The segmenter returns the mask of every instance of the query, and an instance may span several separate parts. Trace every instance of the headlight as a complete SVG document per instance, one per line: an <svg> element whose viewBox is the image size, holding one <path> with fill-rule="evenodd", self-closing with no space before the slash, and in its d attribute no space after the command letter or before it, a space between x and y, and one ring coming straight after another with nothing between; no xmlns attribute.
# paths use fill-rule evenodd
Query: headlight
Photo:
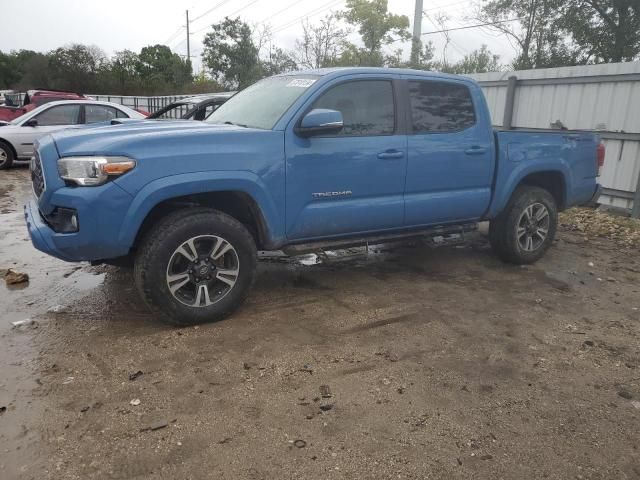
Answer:
<svg viewBox="0 0 640 480"><path fill-rule="evenodd" d="M126 157L93 157L72 157L60 158L58 161L58 170L60 177L64 180L83 186L95 186L103 184L108 180L110 176L119 176L134 168L136 164L134 160Z"/></svg>

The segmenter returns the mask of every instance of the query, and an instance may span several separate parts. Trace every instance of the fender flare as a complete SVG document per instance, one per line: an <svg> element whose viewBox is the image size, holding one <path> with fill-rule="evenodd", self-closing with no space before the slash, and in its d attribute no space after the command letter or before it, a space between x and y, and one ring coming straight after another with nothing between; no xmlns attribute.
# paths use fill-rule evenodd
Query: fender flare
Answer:
<svg viewBox="0 0 640 480"><path fill-rule="evenodd" d="M159 178L145 185L134 197L125 215L125 219L119 233L118 242L127 245L131 248L142 225L147 216L155 206L164 201L193 194L206 193L220 191L235 191L247 194L254 200L264 221L266 240L272 243L280 236L281 228L275 202L257 175L246 171L206 171L182 174Z"/></svg>
<svg viewBox="0 0 640 480"><path fill-rule="evenodd" d="M531 164L523 163L516 166L509 174L506 178L502 179L498 175L497 184L504 184L504 188L496 190L496 195L493 201L488 217L493 218L499 214L505 207L511 198L516 189L527 176L538 173L560 173L564 181L565 193L565 197L568 198L572 188L573 182L573 178L571 169L566 160L561 159L560 161L554 161L536 162Z"/></svg>

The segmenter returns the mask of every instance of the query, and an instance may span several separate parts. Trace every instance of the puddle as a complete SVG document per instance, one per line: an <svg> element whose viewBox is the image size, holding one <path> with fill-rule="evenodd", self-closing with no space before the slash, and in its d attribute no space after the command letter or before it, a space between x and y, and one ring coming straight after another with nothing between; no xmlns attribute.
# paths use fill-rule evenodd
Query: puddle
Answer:
<svg viewBox="0 0 640 480"><path fill-rule="evenodd" d="M106 274L86 264L73 264L58 260L38 251L32 247L24 221L22 206L32 195L27 168L19 167L0 173L0 268L11 268L29 275L29 283L7 286L4 279L0 279L0 384L0 407L7 407L1 415L0 443L10 448L3 447L2 467L10 479L20 474L28 475L36 469L42 460L34 446L40 439L40 433L30 426L42 413L42 407L39 397L32 392L39 386L34 373L39 352L36 338L38 330L47 320L46 311L57 305L70 305L104 282ZM11 322L28 318L37 319L34 325L17 328L12 328Z"/></svg>

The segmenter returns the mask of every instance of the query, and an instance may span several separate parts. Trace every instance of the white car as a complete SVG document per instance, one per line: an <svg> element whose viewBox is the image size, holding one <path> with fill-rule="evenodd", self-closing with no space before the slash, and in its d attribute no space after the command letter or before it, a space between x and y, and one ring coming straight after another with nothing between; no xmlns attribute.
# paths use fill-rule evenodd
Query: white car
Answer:
<svg viewBox="0 0 640 480"><path fill-rule="evenodd" d="M0 123L0 170L9 168L15 160L28 160L34 155L34 144L37 139L51 132L71 127L125 118L136 119L145 119L144 115L130 108L115 103L87 100L64 100L47 103L7 123Z"/></svg>

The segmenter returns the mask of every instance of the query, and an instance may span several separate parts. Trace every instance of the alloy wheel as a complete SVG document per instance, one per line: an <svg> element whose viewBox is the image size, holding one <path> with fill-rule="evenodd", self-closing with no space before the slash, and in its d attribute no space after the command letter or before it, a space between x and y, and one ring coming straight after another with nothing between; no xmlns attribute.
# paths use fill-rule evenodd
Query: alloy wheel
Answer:
<svg viewBox="0 0 640 480"><path fill-rule="evenodd" d="M199 308L207 307L220 301L232 290L236 283L239 273L239 257L234 247L228 241L221 237L213 235L204 235L191 238L180 245L173 253L168 264L166 274L166 280L169 290L175 299L187 306Z"/></svg>
<svg viewBox="0 0 640 480"><path fill-rule="evenodd" d="M534 252L543 245L548 235L550 224L550 219L549 212L546 206L538 202L527 206L521 214L518 221L516 234L519 247L523 250L529 252Z"/></svg>

